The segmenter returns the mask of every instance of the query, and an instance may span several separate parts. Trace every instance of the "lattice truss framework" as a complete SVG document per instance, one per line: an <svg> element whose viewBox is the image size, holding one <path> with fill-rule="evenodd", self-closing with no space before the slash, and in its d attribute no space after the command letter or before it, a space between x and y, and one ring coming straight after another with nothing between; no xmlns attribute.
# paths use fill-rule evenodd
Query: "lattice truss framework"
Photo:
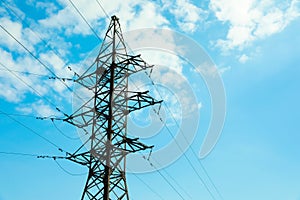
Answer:
<svg viewBox="0 0 300 200"><path fill-rule="evenodd" d="M125 173L126 155L135 152L151 148L154 146L148 146L138 141L138 138L129 138L126 133L127 117L129 113L161 102L149 96L148 91L140 92L128 91L128 77L133 74L154 67L149 65L141 59L139 55L133 56L127 54L126 48L118 18L113 15L98 55L92 65L78 78L76 82L85 88L91 95L88 100L84 103L71 115L63 120L79 128L83 132L84 144L74 153L69 155L67 159L88 167L89 172L82 196L81 200L95 200L102 199L107 200L120 199L129 199Z"/></svg>

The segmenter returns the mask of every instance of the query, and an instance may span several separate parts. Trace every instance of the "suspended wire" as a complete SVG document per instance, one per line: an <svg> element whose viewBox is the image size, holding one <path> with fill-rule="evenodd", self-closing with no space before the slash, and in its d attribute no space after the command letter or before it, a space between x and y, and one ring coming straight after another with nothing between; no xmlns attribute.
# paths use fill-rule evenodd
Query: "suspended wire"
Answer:
<svg viewBox="0 0 300 200"><path fill-rule="evenodd" d="M12 152L8 152L0 151L0 154L9 155L25 156L33 157L37 157L40 155L25 153Z"/></svg>
<svg viewBox="0 0 300 200"><path fill-rule="evenodd" d="M67 78L62 78L58 77L44 64L35 56L34 56L32 52L30 52L28 48L27 48L20 42L11 34L6 30L7 33L17 42L32 56L39 61L39 63L49 71L54 76L50 77L49 78L49 79L53 79L60 80L63 84L69 91L73 92L73 94L83 101L84 101L81 97L74 92L69 86L65 84L65 81L71 81L75 82L76 81L75 79ZM62 55L56 50L49 45L47 41L46 41L37 33L31 29L29 24L25 21L12 9L2 0L1 0L4 4L5 7L9 10L24 24L28 27L30 28L31 32L33 32L45 45L45 47L48 47L52 52L53 50L54 54L63 60L64 60ZM75 76L79 77L78 73L77 73L69 66L68 65L68 69L74 73L74 77ZM65 66L67 66L67 63L65 63ZM2 25L2 29L4 28Z"/></svg>
<svg viewBox="0 0 300 200"><path fill-rule="evenodd" d="M77 12L81 17L84 21L89 27L91 30L100 41L102 41L102 40L98 35L96 32L88 22L86 19L76 6L73 2L74 1L70 0L69 1Z"/></svg>
<svg viewBox="0 0 300 200"><path fill-rule="evenodd" d="M150 160L151 159L147 159L145 156L144 159L148 161L151 167L153 167L164 180L176 193L181 199L185 200L183 196L174 186L166 177L167 176L164 176L161 172Z"/></svg>
<svg viewBox="0 0 300 200"><path fill-rule="evenodd" d="M13 72L26 75L30 75L42 77L49 78L51 77L47 75L36 74L38 73L27 72L23 72L15 70L8 69L4 68L0 68L1 71L6 71Z"/></svg>
<svg viewBox="0 0 300 200"><path fill-rule="evenodd" d="M0 27L10 36L19 44L32 56L44 67L49 71L50 71L50 73L54 75L54 78L59 80L75 95L84 102L86 101L83 99L73 91L70 87L65 84L65 82L57 77L54 72L52 72L50 68L49 68L38 58L26 47L19 41L8 31L0 24ZM56 109L58 111L64 114L64 116L69 117L68 115L64 113L58 108L53 104L51 103ZM35 91L37 91L31 86L30 86L24 81L20 78L17 78L20 80L28 86ZM9 69L1 63L1 65L9 71ZM47 119L45 118L39 118L42 119ZM38 96L42 97L41 95ZM48 102L50 102L49 100Z"/></svg>
<svg viewBox="0 0 300 200"><path fill-rule="evenodd" d="M96 0L97 4L99 5L103 12L106 16L109 20L110 18L108 14L105 10L103 6L101 5L100 0Z"/></svg>
<svg viewBox="0 0 300 200"><path fill-rule="evenodd" d="M170 174L165 170L163 170L175 183L186 195L192 199L192 198L188 192L170 175L172 174ZM129 78L135 87L138 89L138 86L132 81L130 75ZM147 158L143 156L143 158L149 162L151 161L149 161L150 157L150 153L148 158ZM154 159L153 160L159 165L158 161ZM152 109L155 111L155 110L153 107Z"/></svg>
<svg viewBox="0 0 300 200"><path fill-rule="evenodd" d="M52 76L39 74L30 72L24 72L15 70L7 69L8 68L4 69L2 67L2 69L0 68L1 71L5 71L14 72L19 74L23 74L29 76L27 75L39 76L37 77L42 77L55 80L55 79L59 80L57 79L64 81L64 82L67 81L71 81L75 82L77 80L70 78L54 77Z"/></svg>
<svg viewBox="0 0 300 200"><path fill-rule="evenodd" d="M48 158L56 160L57 159L65 159L65 157L60 156L56 156L40 155L34 154L24 153L14 152L0 151L0 154L7 155L25 156L27 156L39 158Z"/></svg>
<svg viewBox="0 0 300 200"><path fill-rule="evenodd" d="M213 187L218 194L221 199L224 199L223 196L217 187L214 182L211 178L201 161L198 159L196 159L205 174L208 178ZM183 136L185 141L188 143L188 139L187 139L175 117L171 111L168 105L164 102L163 102L168 111L171 115L171 116L179 130ZM196 158L198 157L193 147L191 146L190 148L192 152L195 157ZM156 86L154 82L151 78L152 77L148 76L151 80L152 84ZM160 98L163 98L157 88L156 90L159 94ZM154 112L159 116L160 116L159 113L160 112ZM163 123L162 119L160 117L160 121Z"/></svg>
<svg viewBox="0 0 300 200"><path fill-rule="evenodd" d="M214 196L203 179L197 171L196 169L192 164L192 163L188 157L187 158L186 152L184 152L175 139L175 141L177 145L183 153L185 157L193 169L193 170L197 175L200 180L205 187L206 189L214 200L215 200L215 198ZM201 168L204 169L205 173L208 177L210 181L220 197L222 197L222 196L210 177L207 172L204 168L205 167L201 164ZM182 131L175 118L165 102L163 102L167 108L168 110L172 115L173 120L177 123L176 124L180 130L182 133ZM105 10L98 0L96 0L99 5L105 14L108 16ZM174 138L173 134L172 134L170 129L166 126L166 125L162 120L162 122L167 129L171 136ZM150 75L145 71L146 74L150 79L152 83L155 87L156 88L156 86L153 80L152 80ZM127 43L126 44L126 45L129 49L132 53L133 51ZM160 93L158 89L156 89L160 97L162 100L162 96ZM197 160L200 164L201 162L197 159ZM187 140L185 136L184 136L186 140Z"/></svg>
<svg viewBox="0 0 300 200"><path fill-rule="evenodd" d="M17 14L14 10L10 8L8 4L3 0L1 0L6 8L16 16L22 24L24 24L29 28L32 33L33 33L44 43L45 47L47 47L58 57L63 60L64 60L63 56L59 53L60 52L50 46L49 42L48 42L39 35L41 34L39 34L33 30L27 22L20 17L21 16ZM65 62L64 66L68 66L68 69L74 73L74 76L79 76L78 73L77 73L71 69L71 68L68 64L68 62Z"/></svg>
<svg viewBox="0 0 300 200"><path fill-rule="evenodd" d="M181 147L175 138L174 140L179 149L183 154L183 155L188 162L189 164L190 165L197 176L208 192L212 198L212 199L216 200L216 199L213 194L208 187L204 180L200 175L193 164L192 163L192 162L186 154L186 153ZM170 135L174 138L174 137L169 127L164 124L165 127Z"/></svg>
<svg viewBox="0 0 300 200"><path fill-rule="evenodd" d="M67 80L75 82L76 80L68 78L63 78L57 77L55 73L51 71L52 70L48 67L23 44L19 41L6 29L0 24L0 27L11 37L20 45L32 56L44 67L53 75L53 77L49 77L49 79L56 79L61 81L69 91L73 92L73 94L84 102L86 101L83 99L72 90L69 86L65 84L65 80ZM95 35L100 41L102 41L101 39L96 32L88 22L86 19L73 2L74 1L70 0L69 1L81 17L89 27ZM23 23L29 27L30 27L28 23L27 23L14 11L2 0L0 0L4 3L5 7L15 14L16 17ZM45 46L48 46L48 43L41 37L31 29L31 31L37 35L40 40L44 42ZM49 46L49 47L58 57L62 58L62 56L55 50ZM75 77L76 76L79 76L78 73L74 72ZM69 65L68 68L71 71L73 71ZM100 6L102 7L100 3L101 2L97 2L99 5ZM66 63L65 66L67 65Z"/></svg>
<svg viewBox="0 0 300 200"><path fill-rule="evenodd" d="M167 130L171 137L175 139L174 140L176 144L179 149L183 154L185 158L188 162L191 167L196 174L199 179L212 198L212 199L216 200L215 196L213 194L205 182L203 178L202 178L189 158L186 154L186 153L181 147L176 139L173 135L171 130L170 129L163 120L159 113L153 107L154 112L158 115L159 119L163 125ZM188 141L183 132L177 121L168 106L164 101L163 103L166 107L168 111L172 116L173 119L184 137L187 143ZM161 99L163 99L162 96L159 91L156 87L157 87L153 80L152 80L150 75L145 71L146 74L150 79L152 83L152 84L156 89ZM132 49L131 50L129 46L130 51L133 52ZM209 180L211 180L212 182L212 180L209 176ZM219 193L218 191L217 193L222 197ZM133 84L137 87L134 83L133 81ZM198 158L197 160L199 161ZM207 172L206 169L205 171ZM216 187L215 185L214 187ZM207 174L208 176L208 173ZM213 184L214 186L214 183Z"/></svg>
<svg viewBox="0 0 300 200"><path fill-rule="evenodd" d="M25 128L45 141L55 147L61 152L67 153L69 152L65 151L53 142L48 139L32 129L32 128L29 127L23 123L11 116L6 114L6 113L0 110L0 114L4 114L5 115L9 118Z"/></svg>
<svg viewBox="0 0 300 200"><path fill-rule="evenodd" d="M65 134L63 131L58 128L53 119L51 119L52 122L54 126L60 134L61 134L65 137L71 140L77 140L81 138L77 137L71 137Z"/></svg>
<svg viewBox="0 0 300 200"><path fill-rule="evenodd" d="M72 176L82 176L87 174L87 172L83 173L74 173L70 172L63 167L57 160L60 159L65 159L64 157L56 156L47 156L34 154L24 153L12 152L8 152L0 151L0 154L7 155L23 156L39 158L49 158L53 159L60 169L64 172Z"/></svg>
<svg viewBox="0 0 300 200"><path fill-rule="evenodd" d="M87 174L87 172L83 173L74 173L70 172L63 167L57 160L57 159L61 159L65 157L53 156L43 156L35 154L24 153L12 152L8 152L0 151L0 154L7 155L23 156L39 158L49 158L53 159L60 169L64 172L72 176L82 176Z"/></svg>
<svg viewBox="0 0 300 200"><path fill-rule="evenodd" d="M51 121L58 120L62 120L65 118L58 118L52 115L53 116L44 117L34 116L32 115L20 114L3 112L1 113L0 114L1 115L6 115L18 117L23 117L34 118L39 120L50 119Z"/></svg>
<svg viewBox="0 0 300 200"><path fill-rule="evenodd" d="M206 189L210 194L213 199L215 199L214 195L212 193L200 175L192 164L192 163L183 151L184 150L180 149L184 154L185 158L187 159L189 163L192 167L195 172L205 187ZM221 194L212 180L207 171L204 167L202 163L197 159L201 167L212 184L214 188L217 192L219 196L223 199L222 195ZM72 2L71 0L70 1L75 8L81 16L85 22L86 22L97 37L98 37L94 30L87 22L83 16ZM109 19L109 15L107 13L104 8L99 1L100 0L96 0L98 4L108 19ZM172 117L176 124L180 130L182 133L182 131L175 118L172 113L169 109L166 103L164 102L165 105L168 109L170 114L171 112L172 116ZM150 76L147 72L145 72L151 80L153 85L155 85L153 81ZM174 137L168 127L166 127L171 136ZM197 156L193 148L191 148L193 153L196 158ZM177 147L181 148L177 142L176 140ZM184 134L183 134L186 141L187 141L187 139ZM158 90L157 90L160 96L162 96L161 95ZM133 52L128 45L125 46L128 46L131 51ZM177 184L180 188L180 186L177 182ZM165 126L167 125L163 122ZM151 164L153 165L152 162ZM174 190L173 186L172 187ZM189 194L188 196L190 196ZM165 180L165 177L164 178ZM182 190L182 187L181 188Z"/></svg>
<svg viewBox="0 0 300 200"><path fill-rule="evenodd" d="M57 79L60 80L61 83L71 92L77 97L84 102L86 101L83 99L68 86L63 80L59 79L59 77L57 77L55 73L46 65L35 55L22 43L16 38L5 28L0 24L0 28L3 30L12 38L21 46L36 60L46 69Z"/></svg>
<svg viewBox="0 0 300 200"><path fill-rule="evenodd" d="M200 165L206 175L221 199L224 199L221 193L218 189L213 181L209 175L207 171L199 159L196 159ZM184 137L185 141L188 142L188 139L187 139L175 117L171 111L168 105L163 101L163 103L167 109L167 110L171 115L171 116L179 130ZM153 110L159 117L159 118L162 123L168 130L168 131L174 140L175 140L176 144L179 148L181 148L168 127L167 126L165 122L163 122L163 121L158 111L157 113L154 108ZM154 82L151 77L151 71L149 75L146 70L145 73L150 80L152 84L156 90L159 95L161 99L163 99L161 94L158 89L156 84ZM208 190L208 186L207 186L202 178L200 178L201 182L202 182L209 193L211 194L211 192L212 191ZM190 147L194 156L197 158L197 155L193 147ZM127 42L126 45L133 54L133 51L128 44ZM182 150L183 149L180 149L184 154L185 157L188 158ZM216 199L214 198L216 197L212 196L213 199ZM199 173L194 170L197 173L195 174L199 174ZM193 166L191 167L195 169Z"/></svg>
<svg viewBox="0 0 300 200"><path fill-rule="evenodd" d="M30 51L12 35L1 25L0 26L0 27L6 32L15 40L31 55L47 69L53 74L54 74L56 78L56 75L46 66ZM72 1L73 0L69 0L69 1L82 18L92 31L99 40L101 41L100 37L98 35L85 18ZM206 188L210 193L213 198L214 199L215 199L204 182L203 180L193 166L191 162L185 154L185 152L184 151L184 156L185 156L192 167L199 177L201 181L205 186ZM178 193L178 192L174 187L173 185L170 185L170 183L162 173L158 170L158 171L161 175L169 184L179 195L183 199L182 195ZM98 4L107 17L109 18L109 17L105 10L98 0L96 0ZM208 177L209 177L209 180L213 183L211 179L208 174L201 162L198 159L198 161ZM171 135L174 137L171 132L169 128L164 124ZM213 184L214 186L214 187L220 196L221 196L217 189L215 185ZM152 166L157 169L152 163L150 163L151 165ZM178 125L177 121L174 119L177 125ZM194 150L192 149L194 154L195 154ZM152 80L150 76L148 77ZM65 86L68 88L69 88L67 85ZM165 104L167 108L169 107ZM180 147L178 143L177 143L179 147ZM1 0L2 2L4 1L2 0ZM171 111L170 113L172 114ZM9 115L8 117L10 117ZM57 164L59 164L58 162ZM147 72L146 73L147 75ZM153 84L153 81L152 82Z"/></svg>
<svg viewBox="0 0 300 200"><path fill-rule="evenodd" d="M176 139L173 135L171 131L164 121L163 120L159 113L153 107L154 112L159 116L159 119L165 128L166 128L168 132L174 140L176 144L180 150L183 154L185 158L188 162L190 166L191 166L193 170L196 174L206 189L214 200L215 200L215 198L214 196L203 179L198 172L190 160L187 156L186 154L178 143ZM136 83L132 82L135 86L137 89L138 87L134 84ZM154 84L154 83L152 79L151 79L153 86ZM160 98L162 99L162 97L160 94ZM167 105L165 102L165 106L167 107ZM175 120L175 117L173 116L174 117L173 119ZM171 114L170 110L168 110ZM179 186L179 187L183 188L180 186ZM159 93L158 89L157 90ZM178 128L180 128L179 126ZM156 85L155 86L156 88Z"/></svg>
<svg viewBox="0 0 300 200"><path fill-rule="evenodd" d="M210 182L213 186L213 187L221 199L224 199L223 196L219 190L216 186L214 182L211 178L206 169L202 163L199 159L196 159L201 167L208 178ZM193 148L191 148L191 150L194 156L197 157L197 155Z"/></svg>
<svg viewBox="0 0 300 200"><path fill-rule="evenodd" d="M3 0L1 0L5 7L16 16L23 25L25 24L31 31L33 33L44 43L45 47L48 47L53 53L54 51L54 54L60 58L64 58L63 57L58 51L51 47L47 41L43 39L40 35L31 29L29 24L18 15L14 10L10 8L8 4ZM65 67L67 64L68 63L65 63Z"/></svg>
<svg viewBox="0 0 300 200"><path fill-rule="evenodd" d="M55 73L45 64L35 55L22 43L15 37L4 27L0 24L0 28L3 30L12 38L23 48L36 60L46 69L55 77L57 77ZM74 91L67 85L62 81L61 81L66 87L66 88L72 92Z"/></svg>
<svg viewBox="0 0 300 200"><path fill-rule="evenodd" d="M53 103L47 98L41 95L39 92L26 82L20 77L9 69L3 64L0 61L0 65L6 69L11 73L24 84L34 91L37 95L45 100L54 107L56 107L54 108L65 116L69 116L63 112Z"/></svg>
<svg viewBox="0 0 300 200"><path fill-rule="evenodd" d="M223 199L224 199L222 195L209 175L207 171L200 160L198 159L196 159L201 167L208 178L213 187L216 191L222 200ZM168 111L171 115L171 116L179 130L183 136L185 141L188 143L188 140L182 130L180 126L175 117L171 111L168 105L164 102L163 102ZM190 147L191 150L194 156L197 158L197 155L193 147ZM154 82L153 81L149 75L148 77L152 80L152 84L156 86ZM162 121L162 118L160 118L160 121L166 126L165 122ZM162 98L161 94L159 92L157 88L157 92L159 93L160 98ZM173 139L175 137L170 133L172 132L168 130L168 132L172 135ZM176 138L175 141L178 147L180 147L178 143L176 142ZM159 112L154 112L159 115L160 117ZM168 127L167 129L169 129Z"/></svg>
<svg viewBox="0 0 300 200"><path fill-rule="evenodd" d="M163 200L165 199L157 192L145 181L137 175L134 173L130 173L133 175L141 182L154 194L160 199Z"/></svg>
<svg viewBox="0 0 300 200"><path fill-rule="evenodd" d="M82 176L87 174L87 172L83 173L72 173L67 170L63 167L62 166L57 160L58 159L54 159L55 162L61 170L68 174L72 176Z"/></svg>
<svg viewBox="0 0 300 200"><path fill-rule="evenodd" d="M173 178L173 177L167 170L163 169L163 170L173 181L190 199L192 199L192 196L181 186L175 178ZM153 157L150 157L159 165L160 165L158 161Z"/></svg>
<svg viewBox="0 0 300 200"><path fill-rule="evenodd" d="M6 114L5 115L20 117L36 118L38 117L31 115L20 114L6 113L0 113L2 115Z"/></svg>

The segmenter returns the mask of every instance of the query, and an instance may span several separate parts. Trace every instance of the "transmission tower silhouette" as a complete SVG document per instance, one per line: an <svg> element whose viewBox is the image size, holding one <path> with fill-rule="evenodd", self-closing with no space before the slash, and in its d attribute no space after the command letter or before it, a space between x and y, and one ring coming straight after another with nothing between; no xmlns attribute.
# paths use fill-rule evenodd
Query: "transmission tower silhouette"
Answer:
<svg viewBox="0 0 300 200"><path fill-rule="evenodd" d="M127 117L129 113L150 106L161 103L149 95L149 91L140 92L134 91L129 91L128 82L128 77L136 73L153 68L141 59L140 55L128 55L123 37L119 20L116 16L112 16L109 26L95 61L94 61L75 82L86 88L86 93L91 97L77 108L73 114L66 116L65 121L75 126L81 130L84 140L83 144L72 154L68 154L67 159L79 164L86 166L88 169L88 175L81 199L84 200L112 200L116 199L120 200L125 199L129 200L128 189L126 181L126 156L130 153L153 148L153 146L148 146L140 142L138 138L129 138L127 135Z"/></svg>

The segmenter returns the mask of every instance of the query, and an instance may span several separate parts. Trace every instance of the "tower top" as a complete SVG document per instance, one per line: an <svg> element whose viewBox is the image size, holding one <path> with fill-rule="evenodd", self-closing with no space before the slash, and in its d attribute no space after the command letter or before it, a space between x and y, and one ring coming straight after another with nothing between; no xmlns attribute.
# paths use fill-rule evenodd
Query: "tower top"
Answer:
<svg viewBox="0 0 300 200"><path fill-rule="evenodd" d="M110 19L115 20L119 20L119 18L114 15L110 17L112 18Z"/></svg>

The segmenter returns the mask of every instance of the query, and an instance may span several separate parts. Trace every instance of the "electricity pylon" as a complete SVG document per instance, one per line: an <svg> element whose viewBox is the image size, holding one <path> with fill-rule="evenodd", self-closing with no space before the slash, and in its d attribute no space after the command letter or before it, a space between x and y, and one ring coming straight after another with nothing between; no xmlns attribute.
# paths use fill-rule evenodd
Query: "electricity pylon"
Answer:
<svg viewBox="0 0 300 200"><path fill-rule="evenodd" d="M67 155L67 159L88 167L88 176L81 199L84 200L116 200L129 199L125 173L126 159L126 155L139 151L153 148L142 143L136 138L131 138L127 137L127 117L129 113L156 104L163 102L157 101L148 94L148 91L142 92L129 91L128 86L128 77L133 74L154 67L147 64L141 59L139 55L135 56L129 55L127 53L118 18L112 15L110 24L107 31L98 55L92 65L88 67L84 73L78 78L76 82L85 88L90 97L87 101L82 104L72 115L65 117L65 121L77 127L84 132L83 137L85 140L82 146L75 153Z"/></svg>

